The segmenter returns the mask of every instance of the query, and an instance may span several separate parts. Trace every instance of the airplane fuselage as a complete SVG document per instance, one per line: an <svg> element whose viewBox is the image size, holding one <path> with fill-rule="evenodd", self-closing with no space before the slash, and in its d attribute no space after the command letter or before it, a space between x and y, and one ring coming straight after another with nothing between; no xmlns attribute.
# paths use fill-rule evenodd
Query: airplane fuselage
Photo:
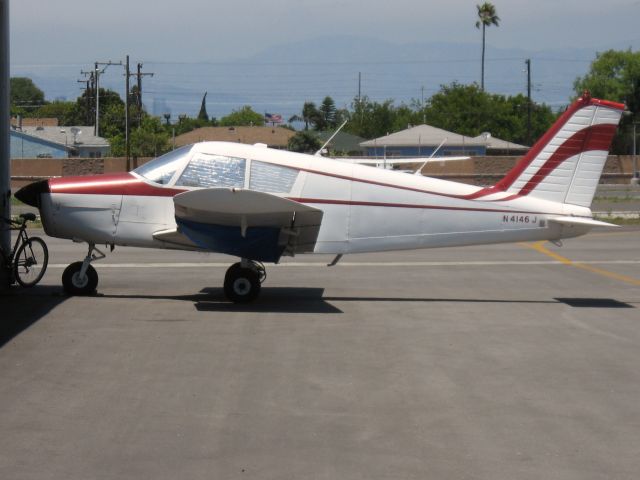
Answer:
<svg viewBox="0 0 640 480"><path fill-rule="evenodd" d="M322 210L324 215L313 253L339 254L535 240L556 240L586 233L590 228L575 226L564 226L548 221L549 217L565 216L592 217L589 208L553 202L525 196L485 195L479 197L480 187L346 163L319 157L238 144L210 142L199 146L210 154L242 159L246 162L239 188L252 188L252 163L286 168L293 180L284 186L260 185L263 191L299 202ZM179 170L167 184L160 185L134 172L96 177L69 177L49 180L49 193L42 196L41 209L45 229L48 235L93 243L162 248L194 248L187 243L162 240L153 235L158 232L176 229L173 198L176 194L203 187L176 185ZM177 169L186 169L191 158L200 154L196 148Z"/></svg>

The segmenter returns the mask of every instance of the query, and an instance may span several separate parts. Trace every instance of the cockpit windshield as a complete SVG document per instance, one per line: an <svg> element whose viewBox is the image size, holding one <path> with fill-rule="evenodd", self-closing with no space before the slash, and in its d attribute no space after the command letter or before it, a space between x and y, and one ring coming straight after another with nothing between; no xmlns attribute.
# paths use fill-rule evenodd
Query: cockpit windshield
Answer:
<svg viewBox="0 0 640 480"><path fill-rule="evenodd" d="M160 184L166 184L171 180L177 169L179 169L184 159L190 152L192 145L188 145L169 152L145 164L134 170L135 173L153 182Z"/></svg>

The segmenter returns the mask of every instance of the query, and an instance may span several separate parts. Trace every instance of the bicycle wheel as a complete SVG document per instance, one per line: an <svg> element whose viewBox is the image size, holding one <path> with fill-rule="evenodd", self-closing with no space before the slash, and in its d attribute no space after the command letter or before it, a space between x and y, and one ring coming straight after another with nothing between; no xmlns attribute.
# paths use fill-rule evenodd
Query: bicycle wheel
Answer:
<svg viewBox="0 0 640 480"><path fill-rule="evenodd" d="M14 259L14 275L19 284L24 287L31 287L37 284L43 276L46 270L48 262L48 250L44 241L37 237L31 237L28 241L23 243L18 250Z"/></svg>

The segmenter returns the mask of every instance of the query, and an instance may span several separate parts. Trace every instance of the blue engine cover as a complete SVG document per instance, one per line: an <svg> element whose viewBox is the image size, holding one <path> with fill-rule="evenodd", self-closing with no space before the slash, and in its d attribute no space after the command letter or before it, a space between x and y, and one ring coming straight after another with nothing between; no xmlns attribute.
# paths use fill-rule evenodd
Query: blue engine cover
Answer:
<svg viewBox="0 0 640 480"><path fill-rule="evenodd" d="M268 262L278 262L286 246L278 244L280 227L247 227L245 237L242 236L240 227L236 227L206 224L183 219L176 218L179 231L185 235L199 247L210 251L227 254L247 259Z"/></svg>

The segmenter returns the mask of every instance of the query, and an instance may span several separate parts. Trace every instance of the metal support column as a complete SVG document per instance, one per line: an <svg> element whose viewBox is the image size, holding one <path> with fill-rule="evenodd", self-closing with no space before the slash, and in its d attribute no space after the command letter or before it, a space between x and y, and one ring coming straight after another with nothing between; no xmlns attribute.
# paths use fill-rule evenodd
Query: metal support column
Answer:
<svg viewBox="0 0 640 480"><path fill-rule="evenodd" d="M631 183L633 185L638 185L640 181L637 162L637 145L636 147L637 137L636 128L639 123L634 121L632 125L633 129L632 150L632 170L633 168Z"/></svg>
<svg viewBox="0 0 640 480"><path fill-rule="evenodd" d="M9 46L9 0L0 0L0 214L5 218L9 218L11 211L10 198L11 194L10 189L10 110L9 105L10 71L9 57L10 53ZM3 223L0 233L0 245L5 252L10 252L10 232ZM5 268L0 268L0 291L9 287L10 277ZM0 263L4 263L1 258Z"/></svg>

